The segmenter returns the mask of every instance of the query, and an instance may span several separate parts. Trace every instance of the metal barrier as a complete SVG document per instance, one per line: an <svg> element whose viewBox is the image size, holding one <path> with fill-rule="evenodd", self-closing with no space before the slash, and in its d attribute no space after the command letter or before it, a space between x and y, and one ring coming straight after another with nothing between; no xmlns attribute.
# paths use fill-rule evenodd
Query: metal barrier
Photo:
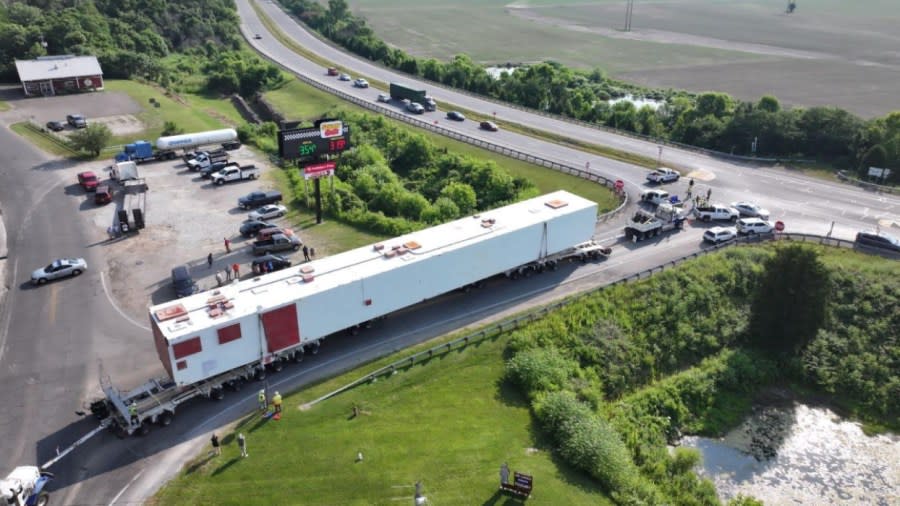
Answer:
<svg viewBox="0 0 900 506"><path fill-rule="evenodd" d="M849 182L866 189L892 194L897 192L898 188L890 186L876 184L864 181L850 175L845 171L841 170L837 172L837 177L842 181Z"/></svg>
<svg viewBox="0 0 900 506"><path fill-rule="evenodd" d="M365 383L376 381L378 377L393 374L399 370L464 347L510 330L514 330L525 324L530 323L550 313L579 300L609 287L638 281L682 264L686 261L698 258L714 252L741 244L760 243L770 241L791 241L820 244L825 246L854 249L855 242L824 236L794 233L777 233L741 237L729 242L717 244L713 246L629 275L585 291L528 311L518 316L488 325L479 330L396 361L378 369L305 404L304 407L309 407ZM889 255L890 258L900 259L900 255Z"/></svg>

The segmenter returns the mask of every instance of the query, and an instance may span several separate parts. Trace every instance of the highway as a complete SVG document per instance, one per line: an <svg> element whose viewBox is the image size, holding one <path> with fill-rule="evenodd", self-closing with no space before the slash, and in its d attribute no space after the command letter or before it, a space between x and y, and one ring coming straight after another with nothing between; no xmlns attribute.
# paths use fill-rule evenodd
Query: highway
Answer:
<svg viewBox="0 0 900 506"><path fill-rule="evenodd" d="M0 472L7 472L16 465L42 463L96 425L73 414L98 390L99 364L124 387L135 386L161 368L152 353L140 353L150 336L112 310L104 286L103 244L90 242L85 225L75 218L79 199L67 198L73 184L55 172L67 162L54 162L0 125L0 193L9 254L5 276L9 291L3 303L0 333L0 388L7 407L2 416L4 465ZM392 316L359 336L329 338L319 354L270 377L270 386L287 391L457 328L486 322L667 262L704 247L699 239L704 227L693 226L684 231L641 244L617 244L610 259L517 281L492 280L485 289L467 294L451 294ZM145 437L119 440L107 432L98 436L51 468L59 477L51 486L54 504L132 504L148 497L207 441L207 433L251 410L255 400L255 384L237 393L229 393L223 403L196 401L180 410L171 426ZM856 230L899 222L900 199L773 169L738 164L666 146L663 159L690 170L697 183L695 194L711 189L713 201L756 200L787 223L788 230L824 234L836 220L835 236L851 239ZM590 169L609 178L627 180L632 196L641 188L647 170L509 131L484 132L471 122L458 124L443 120L443 113L428 113L425 120L534 155ZM433 92L440 104L451 103L470 110L497 112L498 123L512 122L656 158L659 149L655 144L570 124L441 89ZM265 30L246 0L237 0L243 31L258 50L293 70L373 102L379 90L362 90L325 75L325 69L291 52ZM297 42L344 67L385 82L398 79L393 74L322 44L267 2L259 3ZM30 271L48 259L74 251L84 251L91 270L79 278L32 290L26 282ZM621 220L600 225L597 237L612 243L621 235ZM688 184L685 179L666 188L682 195Z"/></svg>

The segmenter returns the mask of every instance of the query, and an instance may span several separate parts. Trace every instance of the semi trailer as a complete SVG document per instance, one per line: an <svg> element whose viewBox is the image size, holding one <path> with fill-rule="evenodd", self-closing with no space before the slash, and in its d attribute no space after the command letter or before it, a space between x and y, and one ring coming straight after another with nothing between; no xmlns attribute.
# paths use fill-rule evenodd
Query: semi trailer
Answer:
<svg viewBox="0 0 900 506"><path fill-rule="evenodd" d="M238 140L237 132L233 128L169 136L159 137L154 145L147 141L138 141L125 145L123 151L115 156L116 161L133 161L137 163L154 160L170 160L176 158L178 150L190 150L202 146L217 144L228 144Z"/></svg>
<svg viewBox="0 0 900 506"><path fill-rule="evenodd" d="M413 103L420 103L426 111L436 111L436 104L433 98L427 95L426 90L413 88L402 83L392 82L389 87L390 97L395 100L401 101L405 99Z"/></svg>
<svg viewBox="0 0 900 506"><path fill-rule="evenodd" d="M497 274L513 277L555 267L561 260L607 256L610 250L592 240L598 204L564 191L559 191L357 249L304 263L148 308L153 344L167 375L126 391L115 388L107 377L100 379L104 397L90 404L92 414L121 435L149 432L151 424L169 425L178 405L198 396L221 399L227 386L238 388L242 382L263 376L267 368L277 371L288 361L300 361L306 351L315 353L323 339L338 332L356 328L391 313L454 290L469 287Z"/></svg>

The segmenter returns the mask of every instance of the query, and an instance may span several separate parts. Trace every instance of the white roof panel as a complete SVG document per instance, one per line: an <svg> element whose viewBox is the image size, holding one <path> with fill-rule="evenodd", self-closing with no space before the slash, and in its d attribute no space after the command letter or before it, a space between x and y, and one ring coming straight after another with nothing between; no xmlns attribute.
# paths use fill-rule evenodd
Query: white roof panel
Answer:
<svg viewBox="0 0 900 506"><path fill-rule="evenodd" d="M180 305L187 311L187 318L175 318L160 322L159 327L165 337L170 340L193 334L204 328L219 327L230 321L235 321L258 312L276 308L305 297L390 270L403 263L420 261L469 245L486 237L493 237L539 224L553 217L581 211L596 206L594 202L564 191L552 193L391 239L246 280L151 307L149 316L159 322L155 312ZM221 296L231 304L223 316L212 318L208 313L209 300ZM304 282L304 269L313 268L311 282ZM387 256L395 247L408 248L403 254Z"/></svg>
<svg viewBox="0 0 900 506"><path fill-rule="evenodd" d="M103 75L98 59L93 56L77 56L67 55L61 56L40 57L34 60L16 60L15 64L21 81L31 81L51 79L61 79L73 77Z"/></svg>

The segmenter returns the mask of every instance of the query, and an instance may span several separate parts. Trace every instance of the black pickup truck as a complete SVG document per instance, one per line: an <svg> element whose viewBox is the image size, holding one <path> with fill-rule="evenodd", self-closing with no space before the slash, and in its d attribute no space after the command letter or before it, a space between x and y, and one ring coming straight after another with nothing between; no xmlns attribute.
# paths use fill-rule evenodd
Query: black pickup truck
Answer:
<svg viewBox="0 0 900 506"><path fill-rule="evenodd" d="M255 191L238 198L238 206L243 209L252 209L263 205L272 204L282 201L282 194L277 191L269 191L265 192L261 191Z"/></svg>

